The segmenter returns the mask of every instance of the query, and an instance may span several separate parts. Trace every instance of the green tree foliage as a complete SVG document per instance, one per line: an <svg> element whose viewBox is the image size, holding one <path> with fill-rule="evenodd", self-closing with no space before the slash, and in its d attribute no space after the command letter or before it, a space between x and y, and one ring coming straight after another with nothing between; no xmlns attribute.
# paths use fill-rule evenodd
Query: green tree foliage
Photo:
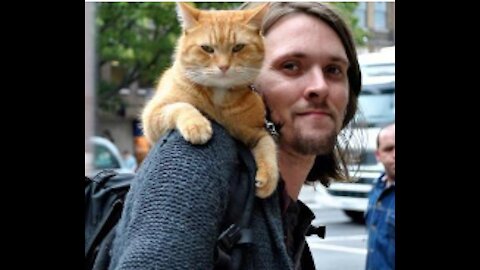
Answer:
<svg viewBox="0 0 480 270"><path fill-rule="evenodd" d="M358 18L353 14L358 6L359 2L332 2L331 4L341 15L347 22L351 29L354 40L356 45L359 46L365 45L365 38L368 37L368 32L360 27L358 25Z"/></svg>
<svg viewBox="0 0 480 270"><path fill-rule="evenodd" d="M174 2L99 2L97 6L96 24L97 28L97 71L100 72L102 66L107 65L114 66L117 71L116 78L107 82L100 80L102 76L98 75L99 80L97 96L98 104L101 109L114 112L118 112L124 105L118 94L119 90L126 87L137 80L142 87L153 87L160 75L171 63L175 42L181 31L177 18ZM192 4L201 9L236 9L242 2L198 2ZM334 4L342 13L352 25L356 26L356 18L352 15L357 3L335 3ZM363 34L358 29L354 30L358 44L362 44Z"/></svg>
<svg viewBox="0 0 480 270"><path fill-rule="evenodd" d="M97 16L96 20L98 49L98 72L104 64L114 65L117 69L122 71L121 78L107 82L100 81L97 98L102 109L117 111L120 101L117 94L119 90L130 85L134 81L153 83L158 75L170 63L171 53L174 48L174 42L180 31L175 12L175 3L128 3L124 2L112 3L105 2L97 4Z"/></svg>
<svg viewBox="0 0 480 270"><path fill-rule="evenodd" d="M97 71L100 72L100 68L107 64L114 66L116 70L121 71L121 79L113 80L107 82L100 79L98 87L97 98L100 108L104 110L116 112L121 109L124 105L118 95L119 90L128 86L133 82L138 81L142 85L150 86L154 85L159 76L171 63L175 42L180 32L180 27L176 15L175 2L148 2L144 3L110 2L97 3L97 14L96 18L98 50L97 55ZM197 7L204 9L228 9L237 7L240 3L213 3L203 2L195 3Z"/></svg>

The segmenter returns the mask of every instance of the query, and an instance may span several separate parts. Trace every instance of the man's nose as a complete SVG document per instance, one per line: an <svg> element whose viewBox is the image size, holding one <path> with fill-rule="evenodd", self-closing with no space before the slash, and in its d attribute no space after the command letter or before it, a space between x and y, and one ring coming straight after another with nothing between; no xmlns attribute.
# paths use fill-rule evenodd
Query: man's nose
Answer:
<svg viewBox="0 0 480 270"><path fill-rule="evenodd" d="M308 80L306 89L304 94L306 99L314 99L321 100L325 98L327 96L328 92L328 85L325 79L323 71L318 67L313 67L309 72L307 76L307 80Z"/></svg>

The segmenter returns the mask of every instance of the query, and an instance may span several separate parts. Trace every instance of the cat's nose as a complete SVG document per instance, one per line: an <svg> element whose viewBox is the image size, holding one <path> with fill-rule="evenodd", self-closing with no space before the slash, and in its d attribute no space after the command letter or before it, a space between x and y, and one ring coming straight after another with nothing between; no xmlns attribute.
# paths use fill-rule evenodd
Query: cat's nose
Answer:
<svg viewBox="0 0 480 270"><path fill-rule="evenodd" d="M224 73L226 73L229 68L229 66L227 65L222 65L217 67Z"/></svg>

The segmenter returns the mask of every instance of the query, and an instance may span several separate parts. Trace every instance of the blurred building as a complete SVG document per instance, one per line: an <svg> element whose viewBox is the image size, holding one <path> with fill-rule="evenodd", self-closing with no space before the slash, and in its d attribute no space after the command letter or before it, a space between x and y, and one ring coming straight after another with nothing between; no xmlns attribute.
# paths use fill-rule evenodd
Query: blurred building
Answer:
<svg viewBox="0 0 480 270"><path fill-rule="evenodd" d="M358 19L358 25L366 30L370 33L370 37L366 41L366 46L362 48L358 48L359 53L379 51L383 47L395 46L395 2L360 2L355 12Z"/></svg>
<svg viewBox="0 0 480 270"><path fill-rule="evenodd" d="M119 95L125 106L115 112L109 112L98 110L96 116L96 134L103 137L108 137L121 151L126 150L134 154L140 164L149 148L143 136L139 121L140 117L141 111L146 101L150 98L155 89L140 87L136 81L130 85L120 90ZM113 63L108 63L100 68L100 75L102 79L106 81L119 83L125 75L123 70Z"/></svg>

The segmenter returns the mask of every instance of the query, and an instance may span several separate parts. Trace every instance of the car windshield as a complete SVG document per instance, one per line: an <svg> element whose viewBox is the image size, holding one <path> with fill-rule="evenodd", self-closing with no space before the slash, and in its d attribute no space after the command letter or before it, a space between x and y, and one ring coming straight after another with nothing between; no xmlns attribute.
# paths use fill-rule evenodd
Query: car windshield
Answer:
<svg viewBox="0 0 480 270"><path fill-rule="evenodd" d="M379 52L369 53L358 56L362 74L362 89L359 96L358 103L358 110L355 118L357 126L364 127L380 127L391 122L395 122L395 46L385 48Z"/></svg>
<svg viewBox="0 0 480 270"><path fill-rule="evenodd" d="M376 127L381 126L394 121L395 119L395 85L394 81L389 83L375 84L363 86L359 96L358 105L358 111L356 117L356 122L358 126Z"/></svg>
<svg viewBox="0 0 480 270"><path fill-rule="evenodd" d="M374 64L364 65L360 68L362 68L362 73L366 76L370 77L387 76L394 76L395 74L395 64L393 63L384 63L382 64Z"/></svg>
<svg viewBox="0 0 480 270"><path fill-rule="evenodd" d="M355 165L366 166L377 165L378 162L375 155L375 151L371 149L367 149L369 150L361 151L352 151L352 153L349 159L348 160L348 165L352 166Z"/></svg>
<svg viewBox="0 0 480 270"><path fill-rule="evenodd" d="M95 169L107 169L120 168L120 165L118 161L113 154L109 149L102 145L95 145L94 166Z"/></svg>

